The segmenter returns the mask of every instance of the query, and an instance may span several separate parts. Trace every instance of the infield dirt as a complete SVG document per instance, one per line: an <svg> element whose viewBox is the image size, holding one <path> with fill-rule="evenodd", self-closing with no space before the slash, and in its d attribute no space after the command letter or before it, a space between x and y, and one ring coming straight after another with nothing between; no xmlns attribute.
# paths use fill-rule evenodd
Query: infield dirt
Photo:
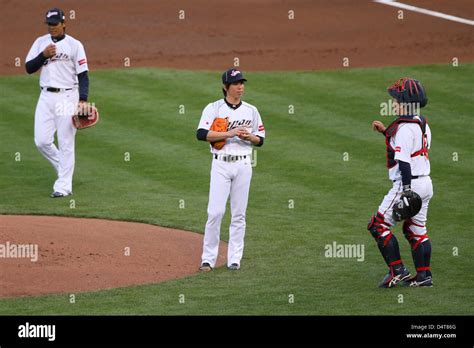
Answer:
<svg viewBox="0 0 474 348"><path fill-rule="evenodd" d="M127 1L99 1L85 0L80 2L67 0L60 3L67 16L67 32L85 44L90 70L124 67L125 59L129 58L130 67L151 66L198 70L224 70L232 66L236 57L242 70L310 70L342 68L345 56L349 59L349 67L370 67L440 63L450 64L455 56L461 62L474 60L474 27L410 11L403 11L403 19L399 19L398 9L368 1L339 0L303 1L242 0L229 7L217 0L163 1L138 0L131 3ZM24 59L35 38L46 33L44 14L48 8L57 5L55 1L20 2L1 0L0 5L3 14L0 26L3 34L0 55L0 74L24 74ZM434 2L418 0L408 3L466 18L474 18L474 8L470 0L457 0L454 7L448 0ZM21 66L15 67L15 57L21 58ZM75 18L70 20L72 10Z"/></svg>

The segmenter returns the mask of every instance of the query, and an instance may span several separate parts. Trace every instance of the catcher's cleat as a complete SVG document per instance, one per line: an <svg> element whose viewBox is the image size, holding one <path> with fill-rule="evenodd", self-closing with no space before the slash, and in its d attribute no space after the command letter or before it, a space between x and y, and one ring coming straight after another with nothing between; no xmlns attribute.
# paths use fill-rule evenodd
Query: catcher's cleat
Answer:
<svg viewBox="0 0 474 348"><path fill-rule="evenodd" d="M410 278L410 273L407 268L403 265L402 266L396 269L392 266L387 274L379 285L380 288L390 288L394 287L401 282L402 282Z"/></svg>
<svg viewBox="0 0 474 348"><path fill-rule="evenodd" d="M432 277L430 276L422 277L416 276L410 277L410 278L404 281L401 285L402 285L406 287L432 287L433 285Z"/></svg>
<svg viewBox="0 0 474 348"><path fill-rule="evenodd" d="M199 269L199 271L204 272L208 272L212 271L212 267L211 266L209 263L205 262L204 264L203 262Z"/></svg>
<svg viewBox="0 0 474 348"><path fill-rule="evenodd" d="M49 196L52 198L60 198L65 197L69 195L72 195L70 194L64 194L60 192L54 191L56 192L54 192Z"/></svg>
<svg viewBox="0 0 474 348"><path fill-rule="evenodd" d="M240 265L239 265L236 263L232 263L229 267L228 265L228 270L238 270L240 269Z"/></svg>

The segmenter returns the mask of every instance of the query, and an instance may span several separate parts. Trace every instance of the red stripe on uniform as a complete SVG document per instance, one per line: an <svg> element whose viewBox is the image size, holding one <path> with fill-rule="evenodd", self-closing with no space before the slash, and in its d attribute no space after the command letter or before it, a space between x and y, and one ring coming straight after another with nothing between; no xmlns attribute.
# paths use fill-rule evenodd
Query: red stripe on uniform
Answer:
<svg viewBox="0 0 474 348"><path fill-rule="evenodd" d="M416 268L416 271L425 271L430 270L430 269L429 265L428 267L420 267Z"/></svg>
<svg viewBox="0 0 474 348"><path fill-rule="evenodd" d="M416 222L412 222L414 221L410 219L409 222L410 225L412 225L423 228L424 227L426 227L424 225L420 225L415 223Z"/></svg>
<svg viewBox="0 0 474 348"><path fill-rule="evenodd" d="M389 233L386 237L386 238L383 243L384 247L386 246L392 237L392 233ZM378 238L382 238L381 236Z"/></svg>
<svg viewBox="0 0 474 348"><path fill-rule="evenodd" d="M426 235L416 235L413 237L417 237L419 238L412 247L413 250L416 250L419 245L426 239L429 237Z"/></svg>
<svg viewBox="0 0 474 348"><path fill-rule="evenodd" d="M402 262L401 258L400 260L399 260L389 263L389 266L393 266L399 264L403 263Z"/></svg>

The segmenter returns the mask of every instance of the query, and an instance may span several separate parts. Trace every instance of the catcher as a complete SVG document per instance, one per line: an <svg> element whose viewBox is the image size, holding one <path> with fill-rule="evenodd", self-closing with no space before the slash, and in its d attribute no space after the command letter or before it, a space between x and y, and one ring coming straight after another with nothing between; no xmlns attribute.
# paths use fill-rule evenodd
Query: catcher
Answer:
<svg viewBox="0 0 474 348"><path fill-rule="evenodd" d="M433 193L428 153L431 143L431 132L426 119L419 114L419 109L427 104L428 100L424 88L420 82L411 78L401 78L392 86L388 88L388 92L393 98L394 110L398 117L387 128L381 121L374 121L372 125L373 129L385 135L387 166L390 179L394 184L380 205L377 212L369 221L368 229L376 241L379 249L389 269L388 273L381 282L379 286L383 288L391 288L398 284L415 287L432 286L432 274L430 269L431 245L426 229L428 205ZM397 222L403 220L403 232L411 247L413 260L416 270L416 275L412 277L402 261L396 236L392 232L392 228Z"/></svg>
<svg viewBox="0 0 474 348"><path fill-rule="evenodd" d="M263 146L265 131L260 115L256 107L241 100L244 90L245 79L240 71L235 69L228 69L222 76L224 98L209 104L204 108L197 132L197 139L210 142L213 160L212 164L208 210L208 217L205 230L202 259L200 270L204 272L211 271L214 267L217 259L221 224L225 212L227 201L230 195L231 217L231 222L229 230L229 240L227 260L228 270L239 270L243 254L246 225L245 218L252 172L251 158L252 146Z"/></svg>

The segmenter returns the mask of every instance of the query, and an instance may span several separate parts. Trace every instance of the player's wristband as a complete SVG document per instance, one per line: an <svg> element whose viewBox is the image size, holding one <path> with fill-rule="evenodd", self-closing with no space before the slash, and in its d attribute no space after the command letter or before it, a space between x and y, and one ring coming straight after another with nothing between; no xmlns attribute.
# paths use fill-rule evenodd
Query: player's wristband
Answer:
<svg viewBox="0 0 474 348"><path fill-rule="evenodd" d="M196 136L198 140L205 141L207 140L207 135L209 131L209 130L202 128L201 128L197 130Z"/></svg>
<svg viewBox="0 0 474 348"><path fill-rule="evenodd" d="M258 136L257 134L257 136L259 139L259 143L258 143L253 146L259 147L263 146L264 141L264 137Z"/></svg>

